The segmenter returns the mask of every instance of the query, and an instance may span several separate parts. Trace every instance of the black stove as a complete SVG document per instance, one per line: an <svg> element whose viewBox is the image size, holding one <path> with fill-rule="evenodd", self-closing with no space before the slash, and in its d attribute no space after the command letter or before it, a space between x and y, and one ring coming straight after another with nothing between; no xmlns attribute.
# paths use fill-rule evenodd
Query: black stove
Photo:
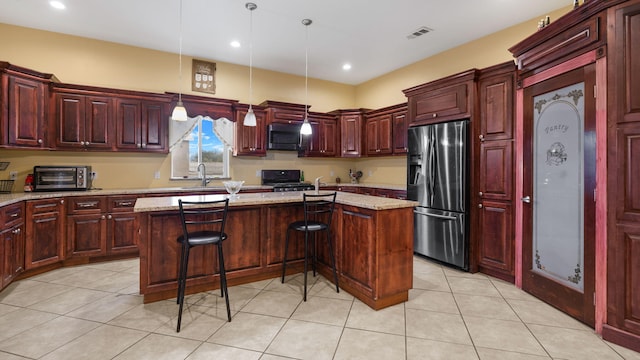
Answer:
<svg viewBox="0 0 640 360"><path fill-rule="evenodd" d="M301 175L301 170L262 170L261 181L262 185L272 186L274 192L297 191L313 190L315 186L310 183L300 181Z"/></svg>

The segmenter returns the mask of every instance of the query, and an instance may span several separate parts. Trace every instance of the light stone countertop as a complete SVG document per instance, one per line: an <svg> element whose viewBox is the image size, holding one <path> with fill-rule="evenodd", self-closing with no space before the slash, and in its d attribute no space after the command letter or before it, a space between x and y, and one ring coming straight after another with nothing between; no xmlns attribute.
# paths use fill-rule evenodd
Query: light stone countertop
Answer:
<svg viewBox="0 0 640 360"><path fill-rule="evenodd" d="M224 186L210 185L205 187L196 186L153 188L115 189L100 189L84 191L66 191L44 192L17 192L5 194L0 194L0 206L10 205L21 201L74 196L90 196L113 195L148 194L174 193L178 192L225 191ZM333 183L329 183L322 186L376 187L397 190L406 190L406 187L383 184L359 184L343 183L339 184ZM271 190L272 186L254 185L246 185L241 189L246 190ZM339 192L338 199L344 198L346 194ZM241 192L239 195L243 196L247 194ZM357 204L353 206L362 206ZM356 194L351 195L356 196Z"/></svg>
<svg viewBox="0 0 640 360"><path fill-rule="evenodd" d="M336 203L375 210L383 210L415 207L419 204L414 201L403 200L341 192L337 192ZM229 197L227 194L212 194L210 195L193 195L162 197L149 197L139 198L136 202L134 209L135 212L142 212L178 210L178 200L189 201L211 201L222 200ZM314 190L305 192L274 192L252 193L241 193L234 197L230 198L229 206L244 206L303 202L303 193L314 194ZM327 194L332 192L320 190L319 194Z"/></svg>

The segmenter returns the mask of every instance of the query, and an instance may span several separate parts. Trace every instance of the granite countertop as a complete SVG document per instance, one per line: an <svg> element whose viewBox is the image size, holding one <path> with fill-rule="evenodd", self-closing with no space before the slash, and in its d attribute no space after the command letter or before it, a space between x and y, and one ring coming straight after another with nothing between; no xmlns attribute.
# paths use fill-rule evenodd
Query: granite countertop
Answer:
<svg viewBox="0 0 640 360"><path fill-rule="evenodd" d="M224 186L210 185L205 187L199 186L172 187L160 188L144 188L122 189L97 189L85 191L70 191L48 192L20 192L4 194L0 194L0 206L6 206L18 202L28 200L53 198L73 196L90 196L113 195L144 194L157 194L166 193L211 191L212 192L221 191L226 192ZM326 184L324 182L322 186L343 186L384 188L396 190L406 190L404 186L383 184L342 184L330 183ZM272 186L256 185L246 185L241 189L246 190L272 190ZM340 193L339 198L344 197L345 194ZM241 192L240 196L249 195ZM391 201L396 199L387 199ZM356 203L355 206L361 206Z"/></svg>
<svg viewBox="0 0 640 360"><path fill-rule="evenodd" d="M340 204L353 206L375 210L383 210L416 207L418 203L414 201L403 200L341 192L337 192L336 202ZM151 197L139 198L136 202L134 209L135 212L141 212L175 210L178 209L178 200L181 199L185 201L213 201L220 200L230 197L225 194L213 194L209 195L193 195L162 197ZM303 202L303 193L314 194L314 191L300 192L274 192L252 193L241 193L234 197L230 198L229 206L242 206ZM319 191L320 195L330 193L330 191Z"/></svg>

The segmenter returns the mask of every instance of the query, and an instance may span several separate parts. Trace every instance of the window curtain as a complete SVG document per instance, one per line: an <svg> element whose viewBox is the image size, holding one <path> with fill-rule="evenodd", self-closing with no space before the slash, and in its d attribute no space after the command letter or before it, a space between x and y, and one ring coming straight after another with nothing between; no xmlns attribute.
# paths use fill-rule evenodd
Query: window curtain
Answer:
<svg viewBox="0 0 640 360"><path fill-rule="evenodd" d="M213 131L229 150L233 151L234 141L234 123L226 118L220 118L215 120L207 116L205 117L199 115L193 118L189 117L187 121L170 121L169 135L170 145L170 151L183 141L190 139L193 129L196 127L200 120L213 121Z"/></svg>

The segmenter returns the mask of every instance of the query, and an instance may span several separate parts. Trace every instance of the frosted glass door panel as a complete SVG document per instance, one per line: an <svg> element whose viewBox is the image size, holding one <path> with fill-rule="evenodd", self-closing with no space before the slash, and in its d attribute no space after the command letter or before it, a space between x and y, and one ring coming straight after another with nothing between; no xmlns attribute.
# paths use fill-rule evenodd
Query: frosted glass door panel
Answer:
<svg viewBox="0 0 640 360"><path fill-rule="evenodd" d="M584 257L583 233L584 171L584 83L579 83L534 97L534 139L533 150L534 154L533 211L533 271L579 291L583 291Z"/></svg>

